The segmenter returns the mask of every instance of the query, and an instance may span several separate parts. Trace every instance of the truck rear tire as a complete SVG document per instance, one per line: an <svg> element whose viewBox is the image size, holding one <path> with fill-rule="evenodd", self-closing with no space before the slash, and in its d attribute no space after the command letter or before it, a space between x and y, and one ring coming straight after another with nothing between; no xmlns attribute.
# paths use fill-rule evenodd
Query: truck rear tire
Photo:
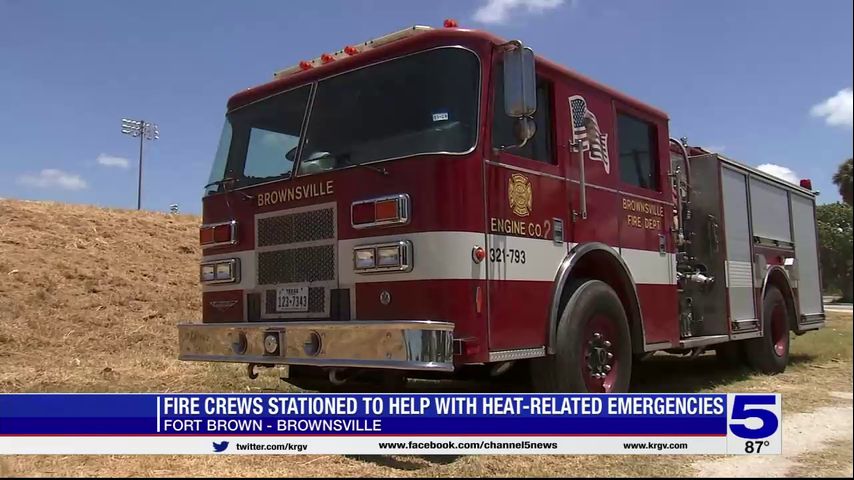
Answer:
<svg viewBox="0 0 854 480"><path fill-rule="evenodd" d="M631 376L632 360L631 340L626 313L618 296L610 286L599 280L583 281L575 288L562 312L557 329L555 354L531 362L533 385L536 391L552 393L586 392L593 393L619 393L628 391Z"/></svg>
<svg viewBox="0 0 854 480"><path fill-rule="evenodd" d="M789 335L790 313L782 293L776 286L768 286L763 301L762 316L763 336L744 341L745 352L748 362L753 369L765 374L773 374L782 373L786 368L788 362L790 341Z"/></svg>

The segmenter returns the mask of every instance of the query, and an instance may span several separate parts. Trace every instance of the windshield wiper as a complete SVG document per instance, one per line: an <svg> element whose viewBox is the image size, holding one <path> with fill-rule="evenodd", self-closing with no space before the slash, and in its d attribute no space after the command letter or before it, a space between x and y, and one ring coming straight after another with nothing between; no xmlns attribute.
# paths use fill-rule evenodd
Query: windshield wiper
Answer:
<svg viewBox="0 0 854 480"><path fill-rule="evenodd" d="M341 164L345 165L361 167L374 171L380 174L386 176L390 173L383 167L377 167L370 164L364 163L354 163L350 161L350 153L342 153L334 156L338 159L339 169Z"/></svg>
<svg viewBox="0 0 854 480"><path fill-rule="evenodd" d="M383 167L379 167L368 164L359 163L361 164L356 164L356 166L364 167L365 168L376 172L381 174L385 176L389 175L389 174L388 170Z"/></svg>
<svg viewBox="0 0 854 480"><path fill-rule="evenodd" d="M223 179L217 180L207 184L202 188L207 189L213 186L220 186L224 187L224 190L227 191L227 187L226 184L232 183L236 181L236 179L231 177L224 177Z"/></svg>
<svg viewBox="0 0 854 480"><path fill-rule="evenodd" d="M255 198L253 195L249 195L244 192L232 189L229 187L232 185L238 180L232 177L225 177L223 179L211 182L205 185L204 189L214 186L222 187L223 193L229 193L233 192L238 193L246 200L251 200Z"/></svg>

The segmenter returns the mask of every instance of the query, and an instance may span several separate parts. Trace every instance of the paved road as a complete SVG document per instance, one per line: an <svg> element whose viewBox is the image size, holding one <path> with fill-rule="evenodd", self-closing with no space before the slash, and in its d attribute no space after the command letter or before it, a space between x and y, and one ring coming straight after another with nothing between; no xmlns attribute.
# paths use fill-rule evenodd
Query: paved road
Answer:
<svg viewBox="0 0 854 480"><path fill-rule="evenodd" d="M834 312L845 312L850 313L854 312L854 308L852 308L852 304L844 304L841 303L837 304L824 304L825 311Z"/></svg>

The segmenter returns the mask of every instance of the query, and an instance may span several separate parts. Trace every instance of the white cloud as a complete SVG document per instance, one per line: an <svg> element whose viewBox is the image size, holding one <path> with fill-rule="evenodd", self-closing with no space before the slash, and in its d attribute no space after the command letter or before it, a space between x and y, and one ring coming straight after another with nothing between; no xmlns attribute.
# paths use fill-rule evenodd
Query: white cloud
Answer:
<svg viewBox="0 0 854 480"><path fill-rule="evenodd" d="M774 164L768 163L757 166L757 169L771 175L793 184L799 184L799 177L794 171L786 167Z"/></svg>
<svg viewBox="0 0 854 480"><path fill-rule="evenodd" d="M538 13L555 8L562 4L564 0L486 0L486 3L479 7L474 14L474 20L486 24L504 24L509 18L512 10L520 9L524 9L529 13Z"/></svg>
<svg viewBox="0 0 854 480"><path fill-rule="evenodd" d="M27 186L41 188L56 188L75 191L88 188L88 183L77 174L67 173L57 169L43 169L37 174L25 174L17 178L17 183Z"/></svg>
<svg viewBox="0 0 854 480"><path fill-rule="evenodd" d="M854 92L850 87L840 91L835 95L812 107L810 114L815 117L824 118L826 123L831 126L842 126L850 128L854 125Z"/></svg>
<svg viewBox="0 0 854 480"><path fill-rule="evenodd" d="M130 162L128 159L121 157L105 154L101 153L97 158L96 161L99 165L107 167L115 167L125 169L129 168Z"/></svg>

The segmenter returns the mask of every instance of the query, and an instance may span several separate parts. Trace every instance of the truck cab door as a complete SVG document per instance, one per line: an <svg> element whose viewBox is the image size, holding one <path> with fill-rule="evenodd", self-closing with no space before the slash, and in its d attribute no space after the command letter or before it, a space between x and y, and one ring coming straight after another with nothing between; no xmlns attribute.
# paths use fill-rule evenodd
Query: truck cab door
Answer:
<svg viewBox="0 0 854 480"><path fill-rule="evenodd" d="M643 333L645 343L677 342L680 337L677 293L675 285L675 244L671 231L676 198L669 178L670 168L669 139L666 119L658 117L647 111L642 111L630 105L615 101L614 116L614 151L611 156L614 174L611 179L619 192L617 208L620 253L633 278L643 316Z"/></svg>
<svg viewBox="0 0 854 480"><path fill-rule="evenodd" d="M496 55L491 70L491 98L488 116L488 145L485 163L486 206L489 349L490 353L527 348L539 348L544 345L549 313L550 289L559 265L567 253L566 239L568 226L565 178L557 160L558 145L555 130L554 81L542 72L537 73L537 110L533 117L536 124L536 134L522 147L513 147L517 142L513 133L515 119L505 115L501 55Z"/></svg>

